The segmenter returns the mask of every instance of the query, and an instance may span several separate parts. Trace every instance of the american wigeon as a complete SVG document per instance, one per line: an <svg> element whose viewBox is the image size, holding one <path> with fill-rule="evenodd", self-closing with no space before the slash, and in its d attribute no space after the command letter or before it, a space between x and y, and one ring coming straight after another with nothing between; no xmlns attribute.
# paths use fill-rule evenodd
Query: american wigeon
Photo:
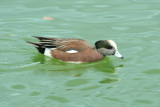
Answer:
<svg viewBox="0 0 160 107"><path fill-rule="evenodd" d="M68 62L94 62L102 59L106 56L110 55L114 55L118 57L123 59L123 56L118 52L116 43L112 40L100 40L95 43L95 47L92 47L89 43L84 40L80 39L64 38L51 38L41 37L33 36L36 38L40 40L40 42L39 43L27 42L29 43L38 49L39 52L47 56L52 57L56 59L57 59Z"/></svg>

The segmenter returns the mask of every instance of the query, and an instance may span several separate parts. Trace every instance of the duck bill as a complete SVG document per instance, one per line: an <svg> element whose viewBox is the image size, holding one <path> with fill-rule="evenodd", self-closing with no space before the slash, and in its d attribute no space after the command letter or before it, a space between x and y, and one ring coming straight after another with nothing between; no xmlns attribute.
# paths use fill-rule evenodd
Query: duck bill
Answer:
<svg viewBox="0 0 160 107"><path fill-rule="evenodd" d="M117 50L114 55L115 56L119 58L123 59L123 57Z"/></svg>

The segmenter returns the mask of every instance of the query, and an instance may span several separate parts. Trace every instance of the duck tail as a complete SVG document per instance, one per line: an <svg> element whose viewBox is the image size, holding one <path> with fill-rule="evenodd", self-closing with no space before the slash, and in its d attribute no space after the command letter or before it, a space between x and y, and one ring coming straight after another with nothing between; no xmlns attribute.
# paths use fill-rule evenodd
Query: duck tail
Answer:
<svg viewBox="0 0 160 107"><path fill-rule="evenodd" d="M44 54L45 51L45 47L42 47L44 46L39 43L35 43L27 41L26 42L30 44L36 48L37 48L37 49L40 53Z"/></svg>

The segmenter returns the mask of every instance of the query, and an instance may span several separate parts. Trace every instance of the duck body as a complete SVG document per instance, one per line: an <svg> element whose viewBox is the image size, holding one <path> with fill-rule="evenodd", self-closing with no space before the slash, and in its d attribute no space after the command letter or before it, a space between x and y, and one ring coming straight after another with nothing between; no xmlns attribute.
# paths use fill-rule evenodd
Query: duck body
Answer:
<svg viewBox="0 0 160 107"><path fill-rule="evenodd" d="M94 62L100 60L102 60L108 53L105 56L106 50L107 52L111 51L113 53L109 53L109 54L113 54L115 53L114 50L110 51L112 50L111 49L107 51L107 46L110 48L107 43L109 42L104 43L106 42L102 41L99 41L95 43L96 46L94 47L90 45L87 41L81 39L67 38L51 38L41 37L33 36L41 41L38 42L40 43L27 42L29 43L38 49L39 52L47 56L52 57L56 59L58 59L62 61L69 62ZM104 45L105 43L106 45Z"/></svg>

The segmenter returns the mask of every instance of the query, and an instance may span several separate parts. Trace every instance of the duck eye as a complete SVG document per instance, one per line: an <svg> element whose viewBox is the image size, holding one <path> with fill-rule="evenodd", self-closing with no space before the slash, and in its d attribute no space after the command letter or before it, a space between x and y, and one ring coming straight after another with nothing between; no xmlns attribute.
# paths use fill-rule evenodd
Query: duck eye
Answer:
<svg viewBox="0 0 160 107"><path fill-rule="evenodd" d="M114 47L110 46L105 47L108 49L112 49Z"/></svg>

